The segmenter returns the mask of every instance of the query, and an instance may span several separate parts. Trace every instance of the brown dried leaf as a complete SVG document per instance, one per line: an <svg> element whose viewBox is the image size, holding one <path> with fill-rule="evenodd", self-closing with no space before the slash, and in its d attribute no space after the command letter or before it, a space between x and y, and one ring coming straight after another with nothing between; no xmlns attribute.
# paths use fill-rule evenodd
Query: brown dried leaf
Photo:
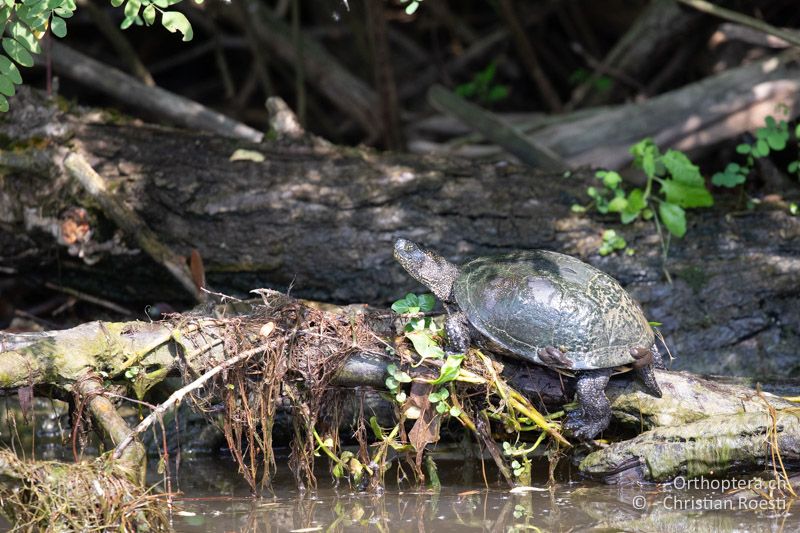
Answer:
<svg viewBox="0 0 800 533"><path fill-rule="evenodd" d="M421 468L423 455L427 445L438 442L440 428L441 418L430 403L428 397L434 386L428 383L413 382L411 387L409 399L406 404L407 408L413 406L419 409L421 413L408 435L410 443L414 446L416 453L415 463L419 476L422 472Z"/></svg>

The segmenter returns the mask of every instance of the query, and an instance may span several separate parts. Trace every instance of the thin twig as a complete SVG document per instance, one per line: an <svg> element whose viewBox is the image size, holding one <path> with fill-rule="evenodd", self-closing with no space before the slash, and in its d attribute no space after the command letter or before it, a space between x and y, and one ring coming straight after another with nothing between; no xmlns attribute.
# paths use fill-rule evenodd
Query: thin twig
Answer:
<svg viewBox="0 0 800 533"><path fill-rule="evenodd" d="M52 59L55 69L61 74L119 99L134 107L151 112L185 127L213 132L224 136L239 138L260 143L264 134L235 120L210 109L198 103L157 87L149 87L135 78L117 69L110 67L60 43L52 42Z"/></svg>
<svg viewBox="0 0 800 533"><path fill-rule="evenodd" d="M678 0L678 1L699 11L727 20L741 24L780 38L796 46L800 46L800 35L795 32L782 29L771 25L765 22L741 13L724 8L703 0Z"/></svg>

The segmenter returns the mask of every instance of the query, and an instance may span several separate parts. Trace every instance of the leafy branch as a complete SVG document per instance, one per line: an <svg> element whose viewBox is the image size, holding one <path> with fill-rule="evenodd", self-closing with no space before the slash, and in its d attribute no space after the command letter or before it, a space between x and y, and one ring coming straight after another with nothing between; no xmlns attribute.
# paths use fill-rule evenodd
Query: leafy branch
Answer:
<svg viewBox="0 0 800 533"><path fill-rule="evenodd" d="M74 0L23 0L19 2L12 0L0 0L0 33L4 34L0 43L4 54L0 53L0 112L6 112L9 108L8 97L14 96L17 86L22 84L23 80L18 66L31 68L34 64L34 56L42 53L41 41L49 30L55 37L64 38L67 34L67 20L73 16L77 7ZM124 6L123 10L125 15L121 25L122 30L133 25L152 25L160 12L162 26L172 33L181 32L184 41L190 41L193 36L192 27L185 15L176 11L166 11L171 6L177 4L182 0L110 0L114 7ZM195 0L197 4L204 0Z"/></svg>

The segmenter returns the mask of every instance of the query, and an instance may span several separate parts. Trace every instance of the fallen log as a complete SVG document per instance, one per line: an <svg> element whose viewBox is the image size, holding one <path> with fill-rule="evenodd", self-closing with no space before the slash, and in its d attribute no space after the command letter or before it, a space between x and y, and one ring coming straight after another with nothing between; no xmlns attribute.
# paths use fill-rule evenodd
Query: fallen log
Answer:
<svg viewBox="0 0 800 533"><path fill-rule="evenodd" d="M107 382L130 387L141 399L150 388L177 372L196 384L180 395L203 393L193 400L201 407L214 397L223 399L228 414L239 426L226 429L229 447L235 450L238 441L270 425L280 398L288 398L296 417L300 413L313 437L310 445L315 449L326 427L339 428L338 422L330 426L331 391L354 387L386 390L387 377L397 375L390 365L406 369L414 383L425 384L435 377L442 360L414 368L407 366L413 354L402 336L396 338L399 317L385 310L356 307L320 310L271 291L264 291L264 304L253 305L250 314L230 316L230 311L217 311L217 317L177 315L158 323L89 323L70 330L49 332L36 338L3 335L0 340L5 349L0 355L0 389L46 385L70 392L85 385L87 376L103 373ZM625 375L614 378L607 391L616 421L609 434L642 433L589 455L581 464L582 472L612 480L624 475L662 482L679 475L698 475L723 468L725 461L743 470L764 466L765 434L775 434L778 451L790 459L795 457L794 440L800 428L793 402L745 387L708 381L692 374L662 370L656 373L664 395L659 399L647 394ZM490 396L504 397L525 414L536 405L543 412L556 412L573 399L573 379L543 368L499 357L494 362L474 353L465 362L452 390L452 405L465 410L449 414L469 429L477 411L488 409L497 416L503 404L493 406ZM140 428L123 436L114 425L104 424L121 456L130 442L137 442ZM258 485L253 457L235 456L252 486ZM249 407L225 399L241 386L246 388ZM502 415L493 423L523 428ZM407 413L411 405L404 395L400 412ZM264 449L267 471L271 453ZM92 393L94 398L104 399L101 391ZM517 414L521 421L534 415ZM263 418L265 408L273 414Z"/></svg>
<svg viewBox="0 0 800 533"><path fill-rule="evenodd" d="M0 181L0 270L33 284L50 283L57 269L59 286L125 303L136 310L155 302L193 302L190 276L182 275L179 282L164 273L182 271L179 261L199 251L209 285L229 294L244 293L256 283L317 300L385 304L415 286L391 257L391 243L400 235L433 245L453 262L514 249L543 248L574 254L616 277L643 306L649 318L658 322L676 358L673 369L756 376L791 376L800 334L800 309L794 303L800 279L800 219L789 215L786 202L800 198L797 186L747 212L718 197L719 208L690 212L688 237L672 242L666 263L653 224L641 222L618 229L636 254L602 257L597 254L603 230L617 221L571 213L571 204L585 201L585 187L595 181L586 172L576 172L570 177L532 173L515 165L390 154L281 140L265 144L250 144L200 133L112 120L78 109L66 113L34 93L24 91L0 130L7 143L0 156L6 175ZM97 208L98 200L76 181L63 162L75 153L103 180L113 198L152 231L120 230L112 213ZM146 235L155 235L156 247L140 244ZM237 149L245 149L245 159L230 160Z"/></svg>

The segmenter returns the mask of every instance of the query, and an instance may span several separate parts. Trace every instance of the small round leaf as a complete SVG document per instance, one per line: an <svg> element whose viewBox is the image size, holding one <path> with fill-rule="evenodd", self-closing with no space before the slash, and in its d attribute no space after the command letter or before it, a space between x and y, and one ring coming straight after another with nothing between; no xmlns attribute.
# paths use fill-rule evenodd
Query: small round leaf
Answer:
<svg viewBox="0 0 800 533"><path fill-rule="evenodd" d="M15 94L15 90L14 83L6 76L0 74L0 93L6 96L12 96Z"/></svg>
<svg viewBox="0 0 800 533"><path fill-rule="evenodd" d="M54 35L60 38L66 37L67 33L67 29L65 21L61 18L53 16L51 22L51 30Z"/></svg>
<svg viewBox="0 0 800 533"><path fill-rule="evenodd" d="M19 64L26 67L32 67L34 63L32 56L24 46L14 39L7 37L2 39L2 46L9 57Z"/></svg>
<svg viewBox="0 0 800 533"><path fill-rule="evenodd" d="M142 15L143 19L146 25L152 25L155 20L156 14L155 6L151 4L144 9Z"/></svg>
<svg viewBox="0 0 800 533"><path fill-rule="evenodd" d="M14 83L18 85L22 83L22 79L19 70L15 64L5 56L0 55L0 73L6 76Z"/></svg>

